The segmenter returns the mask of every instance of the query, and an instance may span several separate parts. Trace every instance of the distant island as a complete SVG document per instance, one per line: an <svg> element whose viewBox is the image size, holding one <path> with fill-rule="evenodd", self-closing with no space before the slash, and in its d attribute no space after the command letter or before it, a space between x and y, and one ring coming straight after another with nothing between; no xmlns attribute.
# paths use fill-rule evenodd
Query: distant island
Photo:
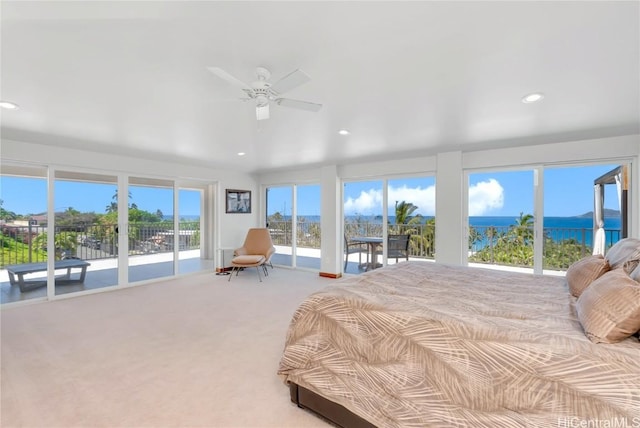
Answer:
<svg viewBox="0 0 640 428"><path fill-rule="evenodd" d="M603 214L605 218L610 217L620 217L620 210L608 209L605 208ZM593 218L593 211L589 211L589 212L577 216L575 217L582 218Z"/></svg>

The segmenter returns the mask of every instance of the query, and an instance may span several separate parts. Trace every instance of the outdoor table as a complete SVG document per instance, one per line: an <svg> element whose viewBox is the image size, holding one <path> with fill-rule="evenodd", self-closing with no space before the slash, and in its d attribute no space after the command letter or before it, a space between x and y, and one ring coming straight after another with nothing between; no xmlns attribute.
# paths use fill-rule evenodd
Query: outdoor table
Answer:
<svg viewBox="0 0 640 428"><path fill-rule="evenodd" d="M367 271L381 266L383 265L379 264L375 258L376 250L377 247L383 244L383 238L375 236L356 236L351 239L352 242L357 242L364 243L368 245L367 261L365 270Z"/></svg>

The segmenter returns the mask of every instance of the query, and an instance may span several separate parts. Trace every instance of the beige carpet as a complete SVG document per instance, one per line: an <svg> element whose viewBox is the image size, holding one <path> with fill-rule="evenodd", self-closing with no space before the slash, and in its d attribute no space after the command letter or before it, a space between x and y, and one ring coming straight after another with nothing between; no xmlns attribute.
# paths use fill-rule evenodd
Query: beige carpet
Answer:
<svg viewBox="0 0 640 428"><path fill-rule="evenodd" d="M305 296L335 282L312 273L276 268L262 284L258 282L255 270L243 272L229 283L226 276L217 276L212 273L199 274L158 283L48 303L6 309L1 312L1 422L3 427L325 427L330 425L290 403L288 389L276 374L288 324L295 309Z"/></svg>

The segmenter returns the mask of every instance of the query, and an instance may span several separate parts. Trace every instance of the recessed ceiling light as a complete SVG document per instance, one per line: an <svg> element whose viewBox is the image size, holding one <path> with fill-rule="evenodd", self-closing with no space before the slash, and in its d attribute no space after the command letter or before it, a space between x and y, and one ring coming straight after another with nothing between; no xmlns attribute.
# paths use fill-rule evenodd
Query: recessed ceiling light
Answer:
<svg viewBox="0 0 640 428"><path fill-rule="evenodd" d="M523 97L522 100L523 103L533 103L539 101L544 98L544 94L542 93L532 93Z"/></svg>
<svg viewBox="0 0 640 428"><path fill-rule="evenodd" d="M243 152L238 152L237 155L239 156L243 156L247 153Z"/></svg>
<svg viewBox="0 0 640 428"><path fill-rule="evenodd" d="M1 108L10 109L17 109L20 107L16 104L8 101L0 101L0 106Z"/></svg>
<svg viewBox="0 0 640 428"><path fill-rule="evenodd" d="M350 133L351 132L345 129L342 129L337 132L341 135L349 135Z"/></svg>

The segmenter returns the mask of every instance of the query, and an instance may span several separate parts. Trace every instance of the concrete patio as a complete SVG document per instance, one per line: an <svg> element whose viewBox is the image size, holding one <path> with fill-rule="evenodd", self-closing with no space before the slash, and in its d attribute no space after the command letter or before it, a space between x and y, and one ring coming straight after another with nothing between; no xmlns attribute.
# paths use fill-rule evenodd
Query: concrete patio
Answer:
<svg viewBox="0 0 640 428"><path fill-rule="evenodd" d="M118 285L118 274L117 259L109 258L110 259L91 260L84 283L80 284L74 284L56 285L56 295L59 295L114 286ZM128 272L129 283L169 277L174 275L173 253L158 253L160 254L138 255L130 256ZM37 288L29 291L21 292L18 286L10 284L6 269L0 269L0 300L2 304L46 297L47 293L46 287ZM205 270L214 271L214 260L200 259L200 250L179 251L178 271L177 275L181 275ZM25 276L26 280L46 280L46 274L42 272Z"/></svg>

